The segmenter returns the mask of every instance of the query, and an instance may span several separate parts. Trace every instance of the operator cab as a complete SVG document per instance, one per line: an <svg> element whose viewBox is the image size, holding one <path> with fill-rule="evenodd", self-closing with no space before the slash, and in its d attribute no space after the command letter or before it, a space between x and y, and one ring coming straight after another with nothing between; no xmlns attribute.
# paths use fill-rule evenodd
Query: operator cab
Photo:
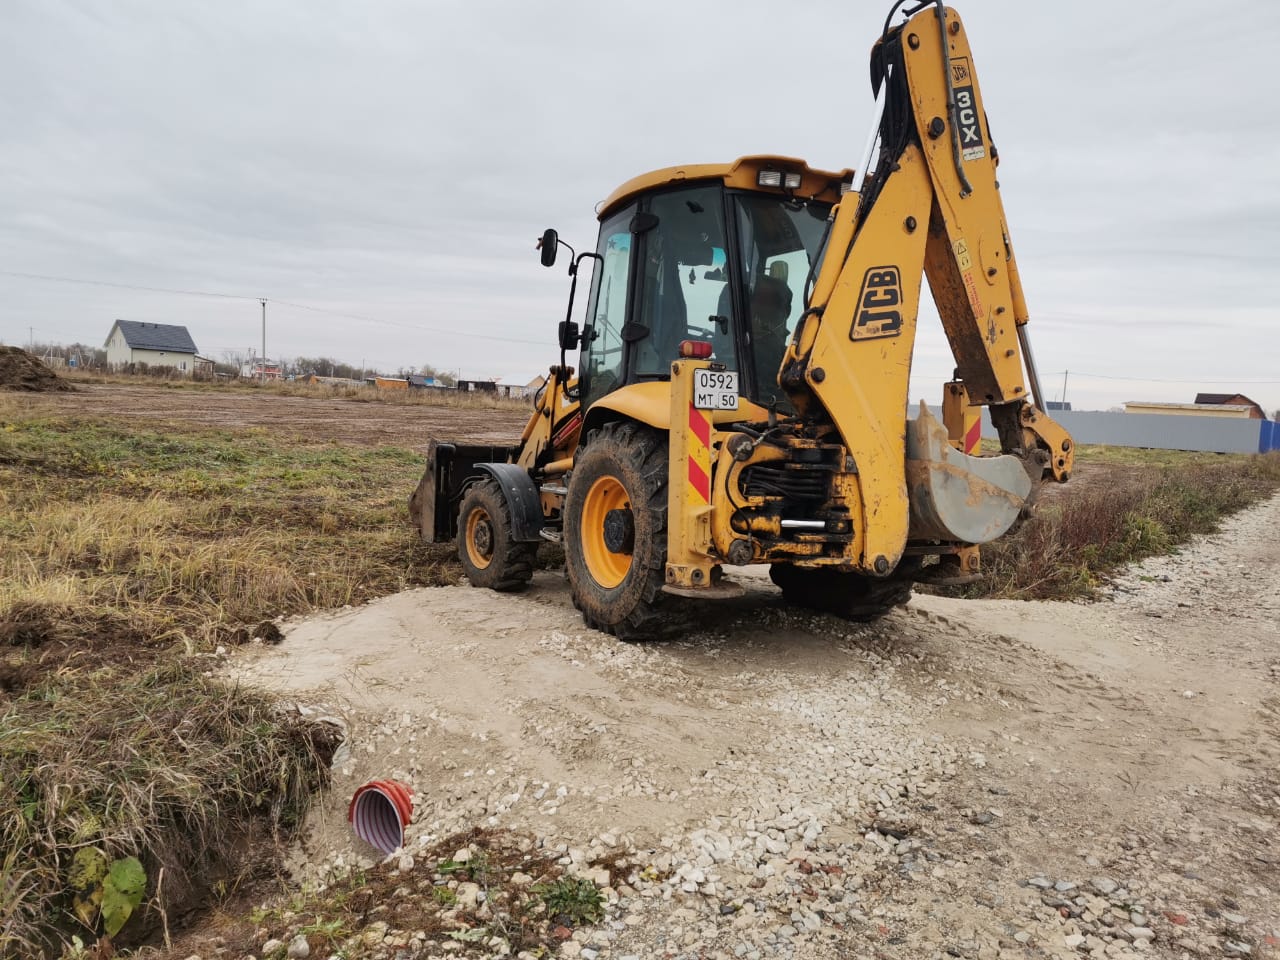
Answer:
<svg viewBox="0 0 1280 960"><path fill-rule="evenodd" d="M668 379L683 340L711 343L713 360L738 373L741 394L764 406L786 402L776 379L787 344L806 308L806 286L819 264L828 216L850 174L813 171L800 161L775 157L748 157L727 166L669 168L624 183L602 206L600 238L581 340L580 394L584 408L620 387L642 381Z"/></svg>

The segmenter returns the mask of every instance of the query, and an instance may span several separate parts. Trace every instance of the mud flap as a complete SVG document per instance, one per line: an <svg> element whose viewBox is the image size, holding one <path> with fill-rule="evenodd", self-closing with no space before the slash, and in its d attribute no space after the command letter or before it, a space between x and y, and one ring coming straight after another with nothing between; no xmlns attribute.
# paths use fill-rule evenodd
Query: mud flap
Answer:
<svg viewBox="0 0 1280 960"><path fill-rule="evenodd" d="M538 487L524 468L511 463L480 463L476 467L497 481L510 511L512 541L518 543L539 543L542 538L540 534L543 524L543 515Z"/></svg>
<svg viewBox="0 0 1280 960"><path fill-rule="evenodd" d="M1014 523L1032 491L1032 483L1021 461L1014 456L976 457L965 455L950 445L946 430L922 401L918 418L907 421L906 470L910 507L910 538L977 544L989 542L1003 535Z"/></svg>

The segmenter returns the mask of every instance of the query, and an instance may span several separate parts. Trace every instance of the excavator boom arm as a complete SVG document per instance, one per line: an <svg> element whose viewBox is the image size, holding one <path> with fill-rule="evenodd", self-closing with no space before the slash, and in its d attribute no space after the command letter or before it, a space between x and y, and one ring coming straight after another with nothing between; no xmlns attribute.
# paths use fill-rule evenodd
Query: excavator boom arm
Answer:
<svg viewBox="0 0 1280 960"><path fill-rule="evenodd" d="M905 412L922 277L926 277L971 403L989 406L1004 452L1018 457L1033 479L1067 480L1072 466L1072 440L1031 399L1038 391L1023 329L1028 316L996 177L997 161L964 28L957 14L939 2L922 7L899 27L887 32L872 50L872 74L878 97L880 159L857 193L848 193L833 211L823 263L816 276L807 311L784 357L778 380L802 416L833 421L858 466L867 536L861 565L869 570L891 568L901 556L910 522L904 460L907 455Z"/></svg>

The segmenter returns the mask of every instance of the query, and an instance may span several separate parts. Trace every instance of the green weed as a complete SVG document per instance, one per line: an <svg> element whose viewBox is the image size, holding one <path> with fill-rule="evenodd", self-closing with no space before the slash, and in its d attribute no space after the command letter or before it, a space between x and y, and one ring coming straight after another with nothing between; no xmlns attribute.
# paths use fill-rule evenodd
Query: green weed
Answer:
<svg viewBox="0 0 1280 960"><path fill-rule="evenodd" d="M1280 491L1280 454L1231 457L1190 455L1161 450L1164 466L1112 474L1112 482L1084 484L1077 493L1068 485L1013 534L982 548L985 581L965 590L966 595L1013 598L1068 599L1091 595L1104 580L1127 564L1171 551L1194 535L1212 532L1224 517ZM1130 462L1121 459L1123 451L1108 453L1109 462Z"/></svg>
<svg viewBox="0 0 1280 960"><path fill-rule="evenodd" d="M603 897L600 890L587 878L563 876L549 883L535 886L532 890L543 902L549 915L553 917L564 917L572 927L599 922L603 915Z"/></svg>

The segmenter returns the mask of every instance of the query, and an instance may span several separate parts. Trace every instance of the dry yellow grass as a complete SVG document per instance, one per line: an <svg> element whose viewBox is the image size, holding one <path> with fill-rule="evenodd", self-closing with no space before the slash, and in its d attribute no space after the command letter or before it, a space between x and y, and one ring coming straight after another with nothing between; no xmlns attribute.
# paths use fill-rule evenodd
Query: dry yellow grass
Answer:
<svg viewBox="0 0 1280 960"><path fill-rule="evenodd" d="M247 834L285 828L295 822L326 769L326 742L265 697L227 686L210 674L212 646L268 633L272 618L354 603L406 587L452 580L457 573L448 549L421 546L405 516L405 500L421 469L420 457L405 450L359 449L319 442L284 442L263 432L157 428L82 418L42 417L12 400L0 399L0 850L23 850L21 859L0 858L0 956L56 954L69 937L94 938L72 912L69 873L73 851L92 846L110 857L138 856L147 868L151 909L124 927L125 940L154 923L162 907L172 912L196 903L210 884L238 881L234 847Z"/></svg>
<svg viewBox="0 0 1280 960"><path fill-rule="evenodd" d="M108 383L130 385L160 386L176 390L216 392L261 393L309 399L344 399L362 402L443 407L458 407L488 409L529 409L529 400L522 398L510 398L482 392L462 392L451 389L381 389L371 386L311 384L295 381L258 381L245 379L233 380L201 381L181 377L63 372L60 376L72 383Z"/></svg>
<svg viewBox="0 0 1280 960"><path fill-rule="evenodd" d="M1212 532L1223 517L1280 491L1280 454L1224 456L1092 447L1081 450L1078 462L1105 464L1114 467L1141 467L1113 472L1107 481L1068 486L1011 535L982 548L985 581L963 592L971 596L1031 599L1069 599L1090 595L1108 576L1124 566L1150 556L1167 553L1196 534Z"/></svg>

